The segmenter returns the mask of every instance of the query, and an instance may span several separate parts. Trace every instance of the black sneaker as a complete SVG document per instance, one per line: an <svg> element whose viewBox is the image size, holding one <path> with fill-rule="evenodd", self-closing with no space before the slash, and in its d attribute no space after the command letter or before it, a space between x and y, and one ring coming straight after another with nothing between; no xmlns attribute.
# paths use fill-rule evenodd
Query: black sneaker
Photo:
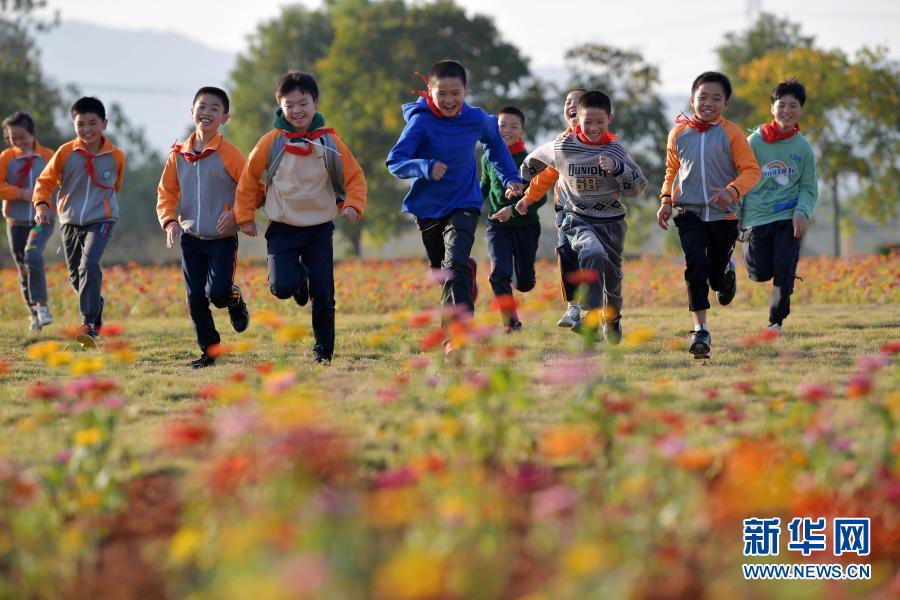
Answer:
<svg viewBox="0 0 900 600"><path fill-rule="evenodd" d="M725 271L724 278L723 289L716 292L716 296L720 305L726 305L730 304L735 296L737 287L736 282L735 264L733 257Z"/></svg>
<svg viewBox="0 0 900 600"><path fill-rule="evenodd" d="M301 277L301 281L297 291L293 295L295 302L300 306L305 306L309 300L309 287L308 278L304 272Z"/></svg>
<svg viewBox="0 0 900 600"><path fill-rule="evenodd" d="M621 341L623 334L621 326L621 314L615 318L608 321L604 321L602 325L603 329L603 335L607 343L611 345L618 345Z"/></svg>
<svg viewBox="0 0 900 600"><path fill-rule="evenodd" d="M314 359L315 363L320 364L330 364L332 360L332 353L327 353L318 346L313 347L314 355Z"/></svg>
<svg viewBox="0 0 900 600"><path fill-rule="evenodd" d="M193 369L199 369L214 366L215 362L215 359L204 352L202 352L200 358L191 362L190 365Z"/></svg>
<svg viewBox="0 0 900 600"><path fill-rule="evenodd" d="M232 287L232 298L236 300L228 309L230 319L233 329L239 333L245 331L249 324L250 315L246 304L242 296L240 288L234 284Z"/></svg>
<svg viewBox="0 0 900 600"><path fill-rule="evenodd" d="M79 328L79 332L75 336L76 341L81 344L82 348L87 349L91 349L96 348L97 344L96 343L97 332L95 326L92 324L84 324Z"/></svg>
<svg viewBox="0 0 900 600"><path fill-rule="evenodd" d="M694 359L706 359L711 357L711 334L705 329L701 330L695 330L692 334L691 340L689 348L689 352L694 355Z"/></svg>
<svg viewBox="0 0 900 600"><path fill-rule="evenodd" d="M504 326L504 331L508 334L518 332L520 332L522 328L522 323L518 320L511 320L508 324Z"/></svg>

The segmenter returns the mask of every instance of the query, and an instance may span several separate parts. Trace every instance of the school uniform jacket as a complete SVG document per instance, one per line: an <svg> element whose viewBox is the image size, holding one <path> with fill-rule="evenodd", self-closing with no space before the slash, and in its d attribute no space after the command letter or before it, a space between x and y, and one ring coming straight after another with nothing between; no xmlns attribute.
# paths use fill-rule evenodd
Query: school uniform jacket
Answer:
<svg viewBox="0 0 900 600"><path fill-rule="evenodd" d="M288 140L286 132L280 129L273 129L262 137L251 152L238 184L235 202L235 217L239 225L252 221L254 212L259 205L258 185L263 172L267 172L267 183L264 200L264 211L270 220L300 227L313 226L332 221L345 206L354 207L362 216L366 205L367 186L362 169L344 142L336 135L327 134L310 142ZM289 144L296 151L288 151Z"/></svg>
<svg viewBox="0 0 900 600"><path fill-rule="evenodd" d="M733 186L740 198L744 196L760 181L760 168L743 131L733 122L721 118L705 131L701 132L684 123L677 124L669 133L666 154L666 173L660 196L670 195L674 206L678 206L699 216L703 221L736 220L735 213L709 203L717 188L722 189Z"/></svg>
<svg viewBox="0 0 900 600"><path fill-rule="evenodd" d="M6 148L0 155L0 197L3 201L2 213L7 222L20 225L34 225L35 210L31 200L15 200L18 189L30 189L34 187L37 178L53 155L53 151L35 142L33 151L23 152L15 147ZM51 209L55 209L55 197L51 196Z"/></svg>
<svg viewBox="0 0 900 600"><path fill-rule="evenodd" d="M104 136L98 154L92 155L78 138L62 145L53 156L38 178L33 197L35 207L41 203L49 204L54 190L59 186L59 196L57 207L60 224L81 226L101 222L114 222L118 220L119 210L117 199L125 169L125 155Z"/></svg>
<svg viewBox="0 0 900 600"><path fill-rule="evenodd" d="M163 230L171 222L178 221L184 231L201 239L215 239L235 235L238 230L236 226L230 231L219 233L217 229L218 220L223 213L233 210L236 188L247 159L218 132L201 152L193 152L196 133L192 133L183 143L174 145L168 156L158 187L157 217Z"/></svg>

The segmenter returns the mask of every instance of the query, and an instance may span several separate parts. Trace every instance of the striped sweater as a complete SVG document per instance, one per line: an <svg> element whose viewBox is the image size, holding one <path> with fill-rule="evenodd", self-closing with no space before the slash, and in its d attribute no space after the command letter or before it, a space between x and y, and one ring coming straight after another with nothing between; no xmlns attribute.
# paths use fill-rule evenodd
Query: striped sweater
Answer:
<svg viewBox="0 0 900 600"><path fill-rule="evenodd" d="M648 181L620 143L616 141L601 145L585 143L574 133L568 131L561 134L553 141L538 148L527 156L520 169L521 176L530 183L525 195L526 202L530 205L540 200L558 182L557 201L565 212L593 221L618 220L626 215L626 207L618 198L623 197L638 197L646 188ZM617 164L615 170L608 172L600 168L599 161L601 155L611 156Z"/></svg>

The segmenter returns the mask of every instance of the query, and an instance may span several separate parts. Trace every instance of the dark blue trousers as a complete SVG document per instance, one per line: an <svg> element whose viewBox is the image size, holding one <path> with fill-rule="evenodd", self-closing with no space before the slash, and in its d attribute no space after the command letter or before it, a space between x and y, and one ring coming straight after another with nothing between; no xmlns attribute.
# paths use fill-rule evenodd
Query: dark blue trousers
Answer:
<svg viewBox="0 0 900 600"><path fill-rule="evenodd" d="M493 221L488 221L486 231L487 244L492 266L492 270L489 279L495 296L512 295L513 287L520 292L532 291L535 285L535 260L538 247L541 228L538 222L519 225L500 225Z"/></svg>
<svg viewBox="0 0 900 600"><path fill-rule="evenodd" d="M182 261L183 271L186 287L188 308L196 332L198 344L203 353L211 345L220 343L220 336L216 328L209 304L221 309L228 307L232 302L232 289L237 258L238 242L237 235L216 239L200 239L186 232L181 235Z"/></svg>
<svg viewBox="0 0 900 600"><path fill-rule="evenodd" d="M333 246L334 223L330 221L319 225L303 227L272 221L266 231L268 276L271 293L280 299L290 299L300 286L303 278L308 278L310 300L312 304L312 323L317 353L329 358L333 355L335 336L335 306Z"/></svg>

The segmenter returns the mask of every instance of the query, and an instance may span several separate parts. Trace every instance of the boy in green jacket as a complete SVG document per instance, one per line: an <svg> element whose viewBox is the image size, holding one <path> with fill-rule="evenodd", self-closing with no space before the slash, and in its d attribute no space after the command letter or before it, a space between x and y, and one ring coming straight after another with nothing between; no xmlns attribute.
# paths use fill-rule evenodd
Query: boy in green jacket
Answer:
<svg viewBox="0 0 900 600"><path fill-rule="evenodd" d="M523 293L532 290L536 283L535 262L541 228L537 211L546 201L546 196L531 206L526 214L522 215L512 209L521 196L507 199L501 177L484 154L481 160L481 192L484 199L489 205L486 238L492 266L490 277L491 286L502 316L504 328L507 333L519 331L522 326L517 313L513 296L513 287ZM513 106L505 106L498 111L498 125L500 133L510 152L516 167L520 167L528 153L523 140L525 120L524 112Z"/></svg>
<svg viewBox="0 0 900 600"><path fill-rule="evenodd" d="M790 312L790 302L800 251L801 242L816 204L818 195L815 159L811 145L800 132L798 123L806 100L805 87L793 78L776 85L771 94L771 110L774 120L757 128L747 139L760 165L762 177L758 185L747 194L737 214L745 234L744 256L750 280L761 282L774 280L769 317L769 329L780 332L783 321Z"/></svg>

